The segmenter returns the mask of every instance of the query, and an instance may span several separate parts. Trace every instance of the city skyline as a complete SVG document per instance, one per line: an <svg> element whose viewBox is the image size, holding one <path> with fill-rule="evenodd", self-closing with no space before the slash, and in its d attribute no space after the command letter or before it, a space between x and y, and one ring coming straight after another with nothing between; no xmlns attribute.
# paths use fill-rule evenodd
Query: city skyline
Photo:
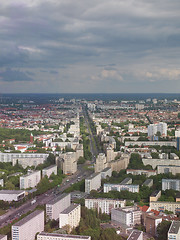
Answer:
<svg viewBox="0 0 180 240"><path fill-rule="evenodd" d="M180 93L179 40L180 24L179 20L180 10L180 2L176 0L172 2L166 0L148 1L126 0L128 1L116 0L93 1L71 0L26 0L1 0L0 5L0 21L1 27L0 31L1 37L0 42L1 46L0 59L0 85L1 93L123 93Z"/></svg>

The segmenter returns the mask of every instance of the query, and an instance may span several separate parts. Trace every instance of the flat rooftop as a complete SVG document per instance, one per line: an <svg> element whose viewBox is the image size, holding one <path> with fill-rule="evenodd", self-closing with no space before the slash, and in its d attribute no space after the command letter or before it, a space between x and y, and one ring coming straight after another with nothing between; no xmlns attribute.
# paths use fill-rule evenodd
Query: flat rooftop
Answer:
<svg viewBox="0 0 180 240"><path fill-rule="evenodd" d="M32 175L36 173L41 172L39 169L38 171L36 171L30 172L20 177L26 177Z"/></svg>
<svg viewBox="0 0 180 240"><path fill-rule="evenodd" d="M22 226L23 225L38 215L43 212L44 214L44 211L42 210L37 210L33 212L19 221L12 226Z"/></svg>
<svg viewBox="0 0 180 240"><path fill-rule="evenodd" d="M168 233L173 234L177 234L180 229L180 221L173 221L171 225Z"/></svg>
<svg viewBox="0 0 180 240"><path fill-rule="evenodd" d="M76 204L71 204L71 205L60 213L64 214L68 214L76 208L78 208L76 207L80 205Z"/></svg>
<svg viewBox="0 0 180 240"><path fill-rule="evenodd" d="M148 179L142 184L144 185L148 184L154 181L152 180L154 179Z"/></svg>
<svg viewBox="0 0 180 240"><path fill-rule="evenodd" d="M137 240L139 238L142 233L142 232L134 230L130 235L128 238L128 240Z"/></svg>
<svg viewBox="0 0 180 240"><path fill-rule="evenodd" d="M105 172L111 169L110 167L106 167L106 168L101 171L101 172Z"/></svg>
<svg viewBox="0 0 180 240"><path fill-rule="evenodd" d="M90 180L94 178L95 177L101 173L95 173L93 174L87 178L86 179Z"/></svg>
<svg viewBox="0 0 180 240"><path fill-rule="evenodd" d="M21 194L25 192L24 190L0 190L0 194Z"/></svg>
<svg viewBox="0 0 180 240"><path fill-rule="evenodd" d="M154 191L150 196L151 197L156 197L160 191L158 190Z"/></svg>
<svg viewBox="0 0 180 240"><path fill-rule="evenodd" d="M42 170L46 170L56 167L56 165L51 165L47 167Z"/></svg>
<svg viewBox="0 0 180 240"><path fill-rule="evenodd" d="M67 196L68 195L70 195L70 193L68 194L64 193L60 195L55 198L47 203L47 204L52 205L56 203Z"/></svg>
<svg viewBox="0 0 180 240"><path fill-rule="evenodd" d="M122 181L121 182L120 184L125 184L130 181L132 182L132 178L128 178L130 177L126 178Z"/></svg>
<svg viewBox="0 0 180 240"><path fill-rule="evenodd" d="M52 237L50 236L55 237L64 237L66 239L72 239L70 238L74 239L78 239L76 238L83 239L90 239L90 236L76 235L64 234L50 233L42 232L37 235L39 236L47 236Z"/></svg>

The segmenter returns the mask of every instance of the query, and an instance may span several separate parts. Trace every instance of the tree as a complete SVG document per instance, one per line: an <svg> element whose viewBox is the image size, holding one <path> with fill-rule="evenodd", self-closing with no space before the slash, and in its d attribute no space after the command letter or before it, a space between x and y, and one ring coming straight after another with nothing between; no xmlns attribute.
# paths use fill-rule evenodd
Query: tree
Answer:
<svg viewBox="0 0 180 240"><path fill-rule="evenodd" d="M157 227L158 238L156 239L161 240L167 240L167 235L169 228L171 224L171 222L169 221L162 221Z"/></svg>

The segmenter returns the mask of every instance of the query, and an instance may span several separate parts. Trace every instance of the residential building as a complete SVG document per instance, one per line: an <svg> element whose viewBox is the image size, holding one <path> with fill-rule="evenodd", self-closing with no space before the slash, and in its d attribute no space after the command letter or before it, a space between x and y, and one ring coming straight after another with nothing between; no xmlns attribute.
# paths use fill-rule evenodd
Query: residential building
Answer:
<svg viewBox="0 0 180 240"><path fill-rule="evenodd" d="M128 207L113 209L111 211L111 220L119 223L124 224L128 226L134 226L136 224L141 224L141 216L142 214L140 210L133 206L134 207Z"/></svg>
<svg viewBox="0 0 180 240"><path fill-rule="evenodd" d="M167 202L157 201L153 201L151 202L150 203L150 209L153 209L159 211L163 211L167 210L174 213L175 214L180 212L180 202Z"/></svg>
<svg viewBox="0 0 180 240"><path fill-rule="evenodd" d="M180 221L173 221L171 224L171 225L168 232L168 240L179 240L180 238Z"/></svg>
<svg viewBox="0 0 180 240"><path fill-rule="evenodd" d="M57 174L57 166L56 165L52 165L48 167L43 169L42 172L42 177L46 176L44 175L48 176L48 179L50 177L53 172L56 176Z"/></svg>
<svg viewBox="0 0 180 240"><path fill-rule="evenodd" d="M150 196L150 202L157 201L161 196L161 191L157 190L153 192Z"/></svg>
<svg viewBox="0 0 180 240"><path fill-rule="evenodd" d="M18 201L24 198L25 196L25 191L21 190L0 190L0 200L11 202L12 201Z"/></svg>
<svg viewBox="0 0 180 240"><path fill-rule="evenodd" d="M168 168L171 166L180 166L180 161L176 159L147 159L143 158L142 161L145 166L147 165L151 165L153 169L154 169L159 166L166 166Z"/></svg>
<svg viewBox="0 0 180 240"><path fill-rule="evenodd" d="M178 174L179 172L180 174L180 166L175 165L171 166L167 165L158 165L157 168L157 174L172 173L174 175Z"/></svg>
<svg viewBox="0 0 180 240"><path fill-rule="evenodd" d="M134 185L122 184L124 185L120 184L104 184L104 192L106 193L110 191L120 191L118 192L125 190L129 191L130 192L139 192L139 185Z"/></svg>
<svg viewBox="0 0 180 240"><path fill-rule="evenodd" d="M142 231L134 230L133 230L127 239L128 240L143 240L143 232Z"/></svg>
<svg viewBox="0 0 180 240"><path fill-rule="evenodd" d="M33 212L19 221L12 225L12 240L34 240L37 232L40 232L44 230L44 211L40 210L37 210Z"/></svg>
<svg viewBox="0 0 180 240"><path fill-rule="evenodd" d="M69 225L71 230L74 228L76 228L79 224L81 216L81 205L75 204L71 204L69 207L62 211L59 215L59 228L61 228L66 225Z"/></svg>
<svg viewBox="0 0 180 240"><path fill-rule="evenodd" d="M180 180L178 179L162 179L162 190L165 191L167 189L172 189L178 191L180 191Z"/></svg>
<svg viewBox="0 0 180 240"><path fill-rule="evenodd" d="M65 153L60 156L60 160L61 164L60 165L62 169L64 174L74 174L77 170L77 161L78 159L76 157L76 152L69 152Z"/></svg>
<svg viewBox="0 0 180 240"><path fill-rule="evenodd" d="M141 185L151 187L153 186L153 179L148 179Z"/></svg>
<svg viewBox="0 0 180 240"><path fill-rule="evenodd" d="M50 154L38 153L0 153L0 162L13 162L13 166L14 165L16 164L16 160L20 159L18 158L22 158L26 159L27 157L27 162L30 161L31 157L33 160L33 158L42 159L40 158L44 159L43 162L47 160L47 158L49 155ZM14 158L14 162L13 160Z"/></svg>
<svg viewBox="0 0 180 240"><path fill-rule="evenodd" d="M111 168L108 167L104 169L101 171L101 179L106 179L104 178L111 177L112 176L112 172Z"/></svg>
<svg viewBox="0 0 180 240"><path fill-rule="evenodd" d="M126 178L123 180L122 180L120 184L122 185L126 184L124 185L128 184L132 184L132 178L128 178L130 177Z"/></svg>
<svg viewBox="0 0 180 240"><path fill-rule="evenodd" d="M110 214L111 213L111 209L116 208L125 207L126 201L126 200L113 199L103 198L96 198L98 199L94 198L88 197L85 199L85 207L87 207L89 209L96 209L102 213Z"/></svg>
<svg viewBox="0 0 180 240"><path fill-rule="evenodd" d="M129 145L133 146L137 145L140 146L144 145L142 146L171 146L176 147L177 145L178 144L174 141L126 141L125 144L126 147L130 146Z"/></svg>
<svg viewBox="0 0 180 240"><path fill-rule="evenodd" d="M148 127L148 136L151 137L157 134L157 132L160 132L161 136L167 136L167 123L160 122L157 124L150 124Z"/></svg>
<svg viewBox="0 0 180 240"><path fill-rule="evenodd" d="M157 228L158 224L162 222L162 217L160 216L155 216L151 214L148 214L146 217L146 232L152 235L152 236L156 236L157 234Z"/></svg>
<svg viewBox="0 0 180 240"><path fill-rule="evenodd" d="M39 183L41 179L41 171L32 171L34 172L29 172L29 173L20 177L20 189L34 188Z"/></svg>
<svg viewBox="0 0 180 240"><path fill-rule="evenodd" d="M52 233L48 233L42 232L37 235L37 240L91 240L91 237L90 236L76 235L64 234Z"/></svg>
<svg viewBox="0 0 180 240"><path fill-rule="evenodd" d="M100 172L107 167L106 157L104 153L99 153L96 159L95 168L95 173Z"/></svg>
<svg viewBox="0 0 180 240"><path fill-rule="evenodd" d="M126 172L127 174L138 175L146 175L148 177L152 176L157 175L157 171L155 170L147 170L137 169L139 170L133 169L127 169Z"/></svg>
<svg viewBox="0 0 180 240"><path fill-rule="evenodd" d="M47 219L53 220L52 219L58 220L57 219L59 218L59 214L64 210L69 207L71 203L70 200L70 194L71 193L67 194L64 193L60 195L52 200L48 203L46 205L46 215Z"/></svg>
<svg viewBox="0 0 180 240"><path fill-rule="evenodd" d="M101 184L101 173L95 173L93 174L89 177L85 179L85 192L89 194L91 190L98 190L100 188Z"/></svg>

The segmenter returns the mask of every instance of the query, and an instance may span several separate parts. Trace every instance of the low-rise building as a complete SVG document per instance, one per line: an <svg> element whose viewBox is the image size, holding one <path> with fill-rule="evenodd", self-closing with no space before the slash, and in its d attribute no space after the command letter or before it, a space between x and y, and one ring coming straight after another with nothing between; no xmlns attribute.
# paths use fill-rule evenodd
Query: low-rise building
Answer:
<svg viewBox="0 0 180 240"><path fill-rule="evenodd" d="M46 215L47 219L53 220L52 219L58 220L57 219L59 218L59 214L64 210L69 207L71 203L70 200L70 194L64 194L66 193L62 194L52 200L48 203L46 205Z"/></svg>
<svg viewBox="0 0 180 240"><path fill-rule="evenodd" d="M48 167L43 169L42 172L42 177L47 176L48 176L48 179L50 177L53 172L56 176L57 174L57 166L56 165L52 165Z"/></svg>
<svg viewBox="0 0 180 240"><path fill-rule="evenodd" d="M41 171L34 171L32 172L31 172L27 174L20 177L20 189L34 188L39 183L41 179Z"/></svg>
<svg viewBox="0 0 180 240"><path fill-rule="evenodd" d="M180 180L178 179L162 179L162 190L165 191L167 189L172 189L178 191L180 191Z"/></svg>
<svg viewBox="0 0 180 240"><path fill-rule="evenodd" d="M143 240L143 232L142 231L134 230L133 230L127 239L128 240Z"/></svg>
<svg viewBox="0 0 180 240"><path fill-rule="evenodd" d="M44 230L44 211L40 210L36 210L24 218L12 225L12 240L34 240L37 232L40 232Z"/></svg>
<svg viewBox="0 0 180 240"><path fill-rule="evenodd" d="M126 178L123 180L122 180L120 184L122 185L126 184L124 185L128 184L132 184L132 178L128 178L130 177Z"/></svg>
<svg viewBox="0 0 180 240"><path fill-rule="evenodd" d="M65 226L65 225L69 225L71 230L74 228L75 228L79 225L81 214L81 205L75 204L71 204L71 205L59 214L59 228L61 228Z"/></svg>
<svg viewBox="0 0 180 240"><path fill-rule="evenodd" d="M25 191L21 190L0 190L0 200L11 202L12 201L18 201L24 198L25 196Z"/></svg>
<svg viewBox="0 0 180 240"><path fill-rule="evenodd" d="M168 232L168 240L179 240L180 238L180 221L173 221L171 224L171 225Z"/></svg>
<svg viewBox="0 0 180 240"><path fill-rule="evenodd" d="M140 210L135 207L123 207L125 208L121 208L113 209L111 211L111 220L129 226L134 226L136 224L141 224L141 216L142 214Z"/></svg>
<svg viewBox="0 0 180 240"><path fill-rule="evenodd" d="M130 185L126 184L122 185L123 184L111 184L107 183L109 184L104 184L104 193L108 193L110 191L120 191L118 192L125 190L129 191L130 192L134 192L132 193L136 192L139 192L139 185L132 185L128 184Z"/></svg>
<svg viewBox="0 0 180 240"><path fill-rule="evenodd" d="M139 170L133 169L127 169L126 172L127 174L138 175L146 175L148 177L152 176L157 175L157 171L155 170L147 170L137 169Z"/></svg>
<svg viewBox="0 0 180 240"><path fill-rule="evenodd" d="M113 199L103 198L96 198L98 199L94 198L88 197L85 199L85 207L87 207L89 209L96 209L102 213L110 214L111 213L111 209L116 208L125 207L126 201L126 200Z"/></svg>
<svg viewBox="0 0 180 240"><path fill-rule="evenodd" d="M153 179L148 179L141 185L151 187L153 186Z"/></svg>
<svg viewBox="0 0 180 240"><path fill-rule="evenodd" d="M100 188L101 184L101 173L95 173L93 174L89 177L85 179L85 192L89 194L91 190L98 190Z"/></svg>
<svg viewBox="0 0 180 240"><path fill-rule="evenodd" d="M42 232L37 235L37 240L91 240L91 237L90 236L76 235L64 234L52 233L48 233Z"/></svg>
<svg viewBox="0 0 180 240"><path fill-rule="evenodd" d="M153 192L150 196L150 202L157 201L161 196L161 191L157 190Z"/></svg>

